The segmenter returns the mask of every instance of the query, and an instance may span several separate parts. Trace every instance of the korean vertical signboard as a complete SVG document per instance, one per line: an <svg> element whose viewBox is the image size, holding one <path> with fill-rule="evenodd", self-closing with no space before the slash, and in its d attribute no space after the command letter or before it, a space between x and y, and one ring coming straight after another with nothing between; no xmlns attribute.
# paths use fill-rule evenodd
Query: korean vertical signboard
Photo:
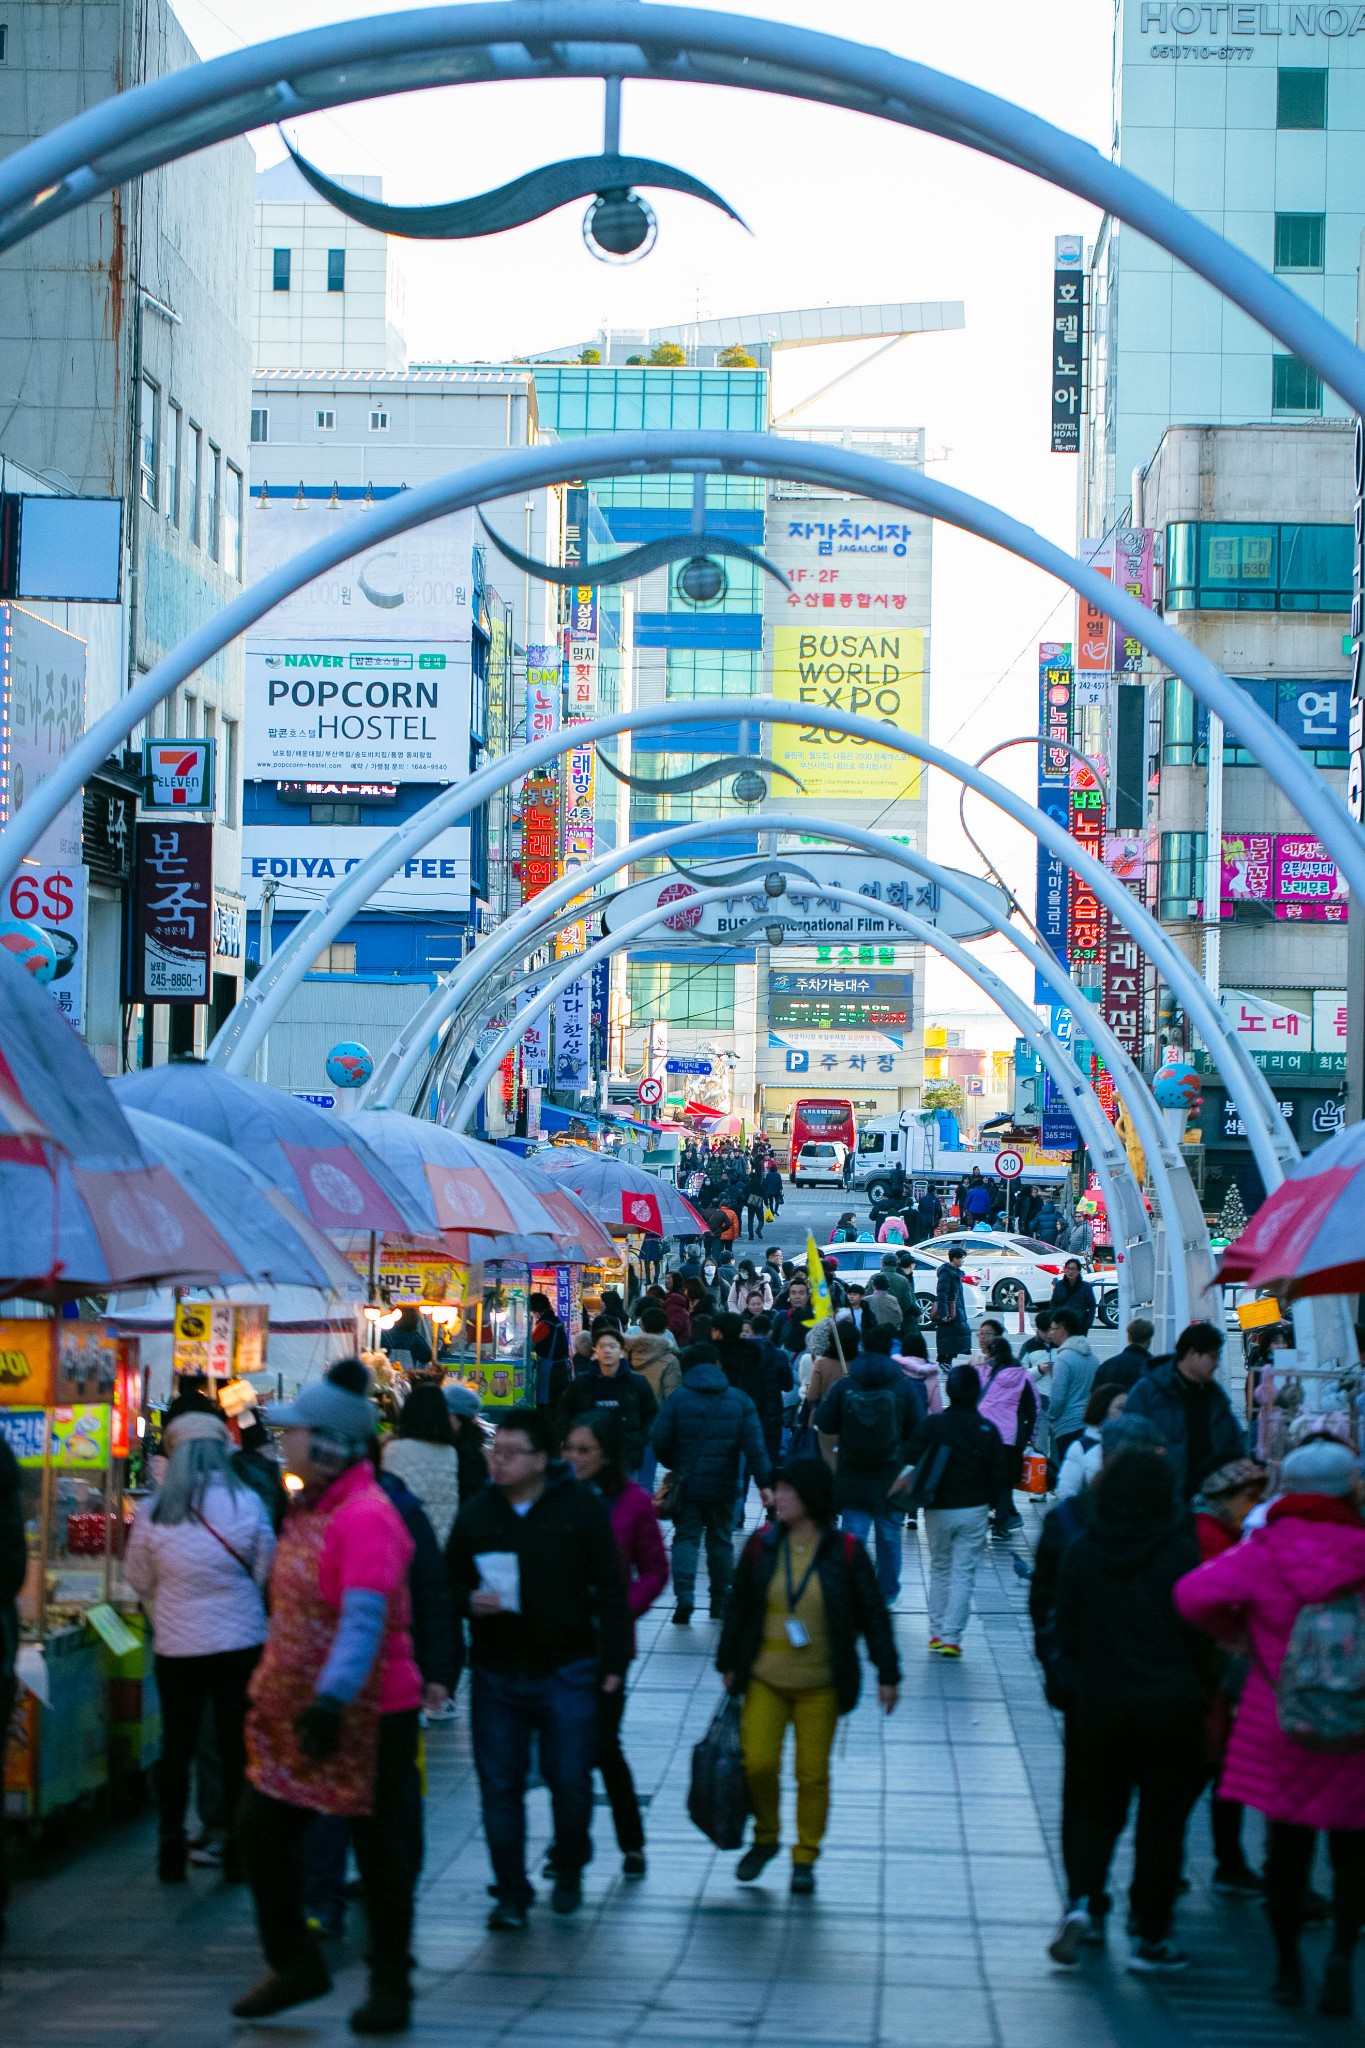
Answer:
<svg viewBox="0 0 1365 2048"><path fill-rule="evenodd" d="M1051 343L1051 452L1079 453L1084 345L1084 300L1083 237L1074 234L1055 237L1053 304Z"/></svg>
<svg viewBox="0 0 1365 2048"><path fill-rule="evenodd" d="M1070 830L1070 754L1073 677L1070 643L1044 642L1039 644L1039 731L1044 743L1039 746L1037 796L1038 808L1065 829ZM1036 922L1044 944L1065 967L1067 959L1069 876L1065 863L1040 841L1037 848ZM1052 1004L1056 995L1044 981L1036 980L1035 1000Z"/></svg>
<svg viewBox="0 0 1365 2048"><path fill-rule="evenodd" d="M136 923L133 992L134 1001L200 1003L208 1001L213 945L213 898L212 827L209 823L163 822L137 825L136 883Z"/></svg>

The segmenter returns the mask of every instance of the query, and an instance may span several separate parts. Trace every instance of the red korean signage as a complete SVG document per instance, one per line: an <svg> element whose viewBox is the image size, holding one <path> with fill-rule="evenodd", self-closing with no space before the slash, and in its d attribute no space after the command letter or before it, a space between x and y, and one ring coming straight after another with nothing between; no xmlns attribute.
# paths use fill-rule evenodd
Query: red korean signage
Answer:
<svg viewBox="0 0 1365 2048"><path fill-rule="evenodd" d="M202 1003L209 1000L213 942L213 826L207 822L138 823L136 835L136 923L132 1000L145 1002Z"/></svg>
<svg viewBox="0 0 1365 2048"><path fill-rule="evenodd" d="M1067 952L1070 963L1103 963L1107 936L1107 912L1086 877L1073 871L1070 883ZM1083 851L1102 863L1105 837L1105 811L1103 790L1097 788L1073 789L1070 793L1070 834Z"/></svg>

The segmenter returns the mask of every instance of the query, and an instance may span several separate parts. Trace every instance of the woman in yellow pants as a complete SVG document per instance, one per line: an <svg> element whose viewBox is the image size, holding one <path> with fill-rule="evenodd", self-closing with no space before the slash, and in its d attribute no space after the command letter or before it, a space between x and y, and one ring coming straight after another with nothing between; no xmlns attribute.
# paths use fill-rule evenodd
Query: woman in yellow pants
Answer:
<svg viewBox="0 0 1365 2048"><path fill-rule="evenodd" d="M753 1840L736 1869L740 1882L752 1882L779 1852L781 1759L788 1724L795 1727L797 1820L791 1883L793 1893L810 1893L829 1808L829 1762L837 1720L855 1707L862 1682L857 1640L862 1636L878 1673L880 1702L888 1714L897 1702L901 1674L892 1625L865 1546L834 1528L832 1475L821 1457L793 1459L776 1477L773 1501L774 1521L747 1543L738 1564L716 1661L728 1690L743 1693L742 1741L746 1775L755 1818Z"/></svg>

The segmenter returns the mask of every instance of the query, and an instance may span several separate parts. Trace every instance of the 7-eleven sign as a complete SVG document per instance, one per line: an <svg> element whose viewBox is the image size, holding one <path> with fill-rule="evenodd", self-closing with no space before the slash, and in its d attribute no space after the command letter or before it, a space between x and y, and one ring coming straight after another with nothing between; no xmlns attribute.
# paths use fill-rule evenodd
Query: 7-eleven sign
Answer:
<svg viewBox="0 0 1365 2048"><path fill-rule="evenodd" d="M144 804L148 809L214 810L214 742L210 740L144 740Z"/></svg>

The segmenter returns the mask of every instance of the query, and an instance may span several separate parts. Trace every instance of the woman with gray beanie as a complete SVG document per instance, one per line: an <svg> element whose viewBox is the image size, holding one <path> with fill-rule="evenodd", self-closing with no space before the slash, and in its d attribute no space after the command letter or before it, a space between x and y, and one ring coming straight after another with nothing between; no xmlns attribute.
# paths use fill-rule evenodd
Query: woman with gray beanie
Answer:
<svg viewBox="0 0 1365 2048"><path fill-rule="evenodd" d="M265 1504L234 1467L229 1427L221 1414L180 1412L166 1427L162 1445L169 1458L159 1492L140 1504L125 1558L125 1576L152 1615L156 1672L162 1712L162 1750L157 1773L160 1832L158 1875L164 1883L185 1883L187 1874L186 1811L190 1771L205 1705L212 1704L222 1770L225 1814L233 1820L240 1799L244 1767L243 1730L248 1684L268 1630L263 1594L276 1544ZM230 1839L224 1853L224 1876L238 1878L236 1847Z"/></svg>
<svg viewBox="0 0 1365 2048"><path fill-rule="evenodd" d="M1302 1444L1283 1460L1280 1487L1261 1528L1183 1578L1174 1589L1177 1605L1188 1621L1233 1648L1250 1646L1248 1674L1230 1735L1218 1795L1257 1808L1268 1821L1269 1845L1265 1871L1266 1904L1278 1957L1272 1996L1278 2005L1298 2005L1304 1997L1299 1942L1317 1833L1327 1831L1334 1877L1334 1936L1321 1983L1319 2011L1341 2017L1353 2012L1354 1947L1365 1915L1365 1746L1316 1746L1309 1728L1291 1736L1284 1723L1295 1670L1290 1642L1303 1611L1340 1602L1336 1658L1348 1657L1361 1628L1359 1596L1365 1587L1365 1492L1360 1461L1347 1446L1324 1437Z"/></svg>
<svg viewBox="0 0 1365 2048"><path fill-rule="evenodd" d="M389 1824L413 1786L422 1684L412 1651L408 1573L415 1546L399 1514L376 1480L369 1453L379 1420L360 1361L344 1361L270 1418L282 1431L286 1468L304 1482L281 1534L272 1576L270 1633L252 1684L247 1732L248 1784L241 1824L242 1845L270 1973L232 2007L237 2018L263 2018L327 1993L331 1977L303 1912L303 1840L315 1813L334 1814L350 1820L370 1920L370 1992L349 2023L360 2035L399 2032L409 2025L412 1901L420 1853L420 1828Z"/></svg>

